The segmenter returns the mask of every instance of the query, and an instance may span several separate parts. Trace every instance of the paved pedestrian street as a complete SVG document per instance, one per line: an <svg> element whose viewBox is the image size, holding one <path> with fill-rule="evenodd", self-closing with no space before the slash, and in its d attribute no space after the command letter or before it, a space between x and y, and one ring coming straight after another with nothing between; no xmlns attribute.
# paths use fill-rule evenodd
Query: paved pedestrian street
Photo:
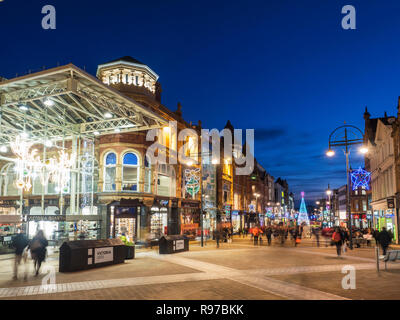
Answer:
<svg viewBox="0 0 400 320"><path fill-rule="evenodd" d="M357 248L337 258L335 248L322 246L318 248L309 240L305 240L299 247L294 247L289 240L283 247L275 243L271 246L254 246L249 239L235 238L232 244L223 243L217 250L214 242L210 241L203 248L196 242L190 243L190 251L171 255L159 255L156 250L138 250L135 259L127 261L123 264L71 273L59 273L57 253L50 255L41 275L34 277L31 264L27 281L23 279L23 267L20 268L20 276L18 280L11 280L13 259L9 256L0 259L0 299L33 299L37 300L56 299L90 300L139 299L168 299L187 300L210 299L252 299L281 300L289 299L334 300L357 299L398 299L400 295L400 264L390 264L386 272L381 262L381 272L376 271L375 248ZM342 289L342 278L347 275L342 272L343 266L353 266L356 271L356 289ZM48 276L50 266L55 268L55 286L42 285L43 278Z"/></svg>

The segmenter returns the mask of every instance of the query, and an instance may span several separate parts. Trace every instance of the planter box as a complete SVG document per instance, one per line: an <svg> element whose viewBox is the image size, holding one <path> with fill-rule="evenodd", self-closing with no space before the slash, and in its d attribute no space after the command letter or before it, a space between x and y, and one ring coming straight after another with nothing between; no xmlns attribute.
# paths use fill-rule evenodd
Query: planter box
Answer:
<svg viewBox="0 0 400 320"><path fill-rule="evenodd" d="M135 246L126 246L127 250L126 260L127 259L134 259L135 255Z"/></svg>

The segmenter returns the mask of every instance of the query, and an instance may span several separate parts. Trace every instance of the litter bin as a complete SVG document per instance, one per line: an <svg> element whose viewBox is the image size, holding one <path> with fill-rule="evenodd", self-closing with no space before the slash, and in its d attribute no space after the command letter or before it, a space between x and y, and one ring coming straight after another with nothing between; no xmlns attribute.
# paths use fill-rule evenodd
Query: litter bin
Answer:
<svg viewBox="0 0 400 320"><path fill-rule="evenodd" d="M106 266L109 265L123 263L127 256L127 249L124 243L118 238L114 239L96 240L85 240L67 241L62 244L60 248L59 261L59 272L68 272L88 269Z"/></svg>
<svg viewBox="0 0 400 320"><path fill-rule="evenodd" d="M187 237L179 235L170 235L168 236L164 236L160 238L159 243L159 253L162 254L170 254L180 252L188 251L189 249L189 240Z"/></svg>

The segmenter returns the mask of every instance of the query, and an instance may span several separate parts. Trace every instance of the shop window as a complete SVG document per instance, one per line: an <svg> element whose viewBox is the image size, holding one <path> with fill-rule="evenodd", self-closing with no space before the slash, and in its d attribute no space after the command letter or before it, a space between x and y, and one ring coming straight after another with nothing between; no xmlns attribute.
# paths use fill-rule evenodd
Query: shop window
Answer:
<svg viewBox="0 0 400 320"><path fill-rule="evenodd" d="M54 206L49 206L45 208L45 215L59 215L60 213L60 211L58 207Z"/></svg>
<svg viewBox="0 0 400 320"><path fill-rule="evenodd" d="M158 166L157 193L157 195L170 197L171 196L175 196L176 194L176 176L175 171L172 165L164 164Z"/></svg>
<svg viewBox="0 0 400 320"><path fill-rule="evenodd" d="M114 153L109 153L105 156L104 175L104 186L103 190L106 191L115 191L116 189L115 179L116 173L116 154Z"/></svg>
<svg viewBox="0 0 400 320"><path fill-rule="evenodd" d="M42 215L42 211L41 207L37 206L33 207L30 210L29 214L32 215Z"/></svg>
<svg viewBox="0 0 400 320"><path fill-rule="evenodd" d="M147 156L146 156L144 161L145 169L145 175L144 188L144 192L151 193L151 164Z"/></svg>
<svg viewBox="0 0 400 320"><path fill-rule="evenodd" d="M125 191L138 191L139 170L139 164L138 157L136 154L132 153L126 153L123 158L122 175L122 190Z"/></svg>
<svg viewBox="0 0 400 320"><path fill-rule="evenodd" d="M92 206L84 206L86 207L82 208L82 215L97 215L98 213L98 208L96 206L90 207Z"/></svg>
<svg viewBox="0 0 400 320"><path fill-rule="evenodd" d="M225 159L224 162L223 169L223 173L229 176L233 175L232 174L231 169L231 165L229 160Z"/></svg>
<svg viewBox="0 0 400 320"><path fill-rule="evenodd" d="M367 211L367 204L366 200L363 200L362 203L363 207L363 211Z"/></svg>

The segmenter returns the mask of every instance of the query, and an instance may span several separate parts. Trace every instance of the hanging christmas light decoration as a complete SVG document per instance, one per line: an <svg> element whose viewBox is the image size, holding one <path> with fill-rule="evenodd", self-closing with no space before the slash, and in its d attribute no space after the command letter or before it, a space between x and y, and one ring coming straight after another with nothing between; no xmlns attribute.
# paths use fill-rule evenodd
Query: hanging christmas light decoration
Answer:
<svg viewBox="0 0 400 320"><path fill-rule="evenodd" d="M352 190L354 191L360 187L362 187L369 191L370 187L371 173L365 170L360 167L359 169L351 171L350 175L351 175Z"/></svg>
<svg viewBox="0 0 400 320"><path fill-rule="evenodd" d="M33 142L21 139L18 135L15 140L10 143L10 147L13 152L17 157L15 166L16 176L17 174L16 184L17 188L22 189L26 191L30 190L32 186L32 177L36 172L40 171L42 164L37 149L30 150L33 144Z"/></svg>
<svg viewBox="0 0 400 320"><path fill-rule="evenodd" d="M194 169L185 169L184 174L185 172L185 190L192 196L193 196L199 192L200 188L200 182L199 184L200 178L200 170L201 169L198 168Z"/></svg>
<svg viewBox="0 0 400 320"><path fill-rule="evenodd" d="M58 152L58 158L54 157L50 158L44 164L39 155L39 151L36 149L30 150L35 143L34 141L29 141L19 136L17 136L15 140L10 143L11 150L16 155L15 168L17 178L15 182L17 188L29 191L32 187L32 180L39 176L41 184L45 185L50 181L56 184L56 188L64 192L68 192L68 184L70 177L71 168L75 160L71 156L63 150Z"/></svg>
<svg viewBox="0 0 400 320"><path fill-rule="evenodd" d="M59 153L59 157L58 159L54 157L50 158L48 168L50 178L52 182L56 184L59 190L62 190L63 193L68 192L68 184L70 177L71 168L75 160L67 153L62 149Z"/></svg>

